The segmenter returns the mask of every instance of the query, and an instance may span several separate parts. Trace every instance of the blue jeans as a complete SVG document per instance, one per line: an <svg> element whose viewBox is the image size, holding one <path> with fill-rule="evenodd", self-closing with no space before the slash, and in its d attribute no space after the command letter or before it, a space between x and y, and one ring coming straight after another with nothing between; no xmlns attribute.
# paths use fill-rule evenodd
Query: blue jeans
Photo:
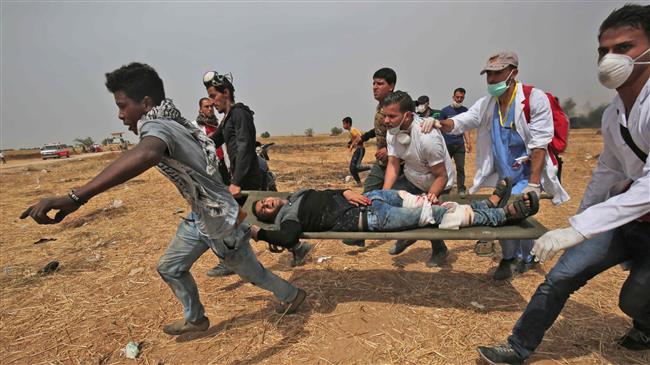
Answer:
<svg viewBox="0 0 650 365"><path fill-rule="evenodd" d="M392 188L394 190L404 190L412 194L419 194L426 193L419 188L414 185L402 174L395 183ZM439 252L443 252L447 250L444 240L431 240L432 254ZM409 240L410 243L416 242L413 240Z"/></svg>
<svg viewBox="0 0 650 365"><path fill-rule="evenodd" d="M369 166L362 165L362 161L365 154L365 147L358 147L354 152L350 162L349 169L351 174L357 183L361 182L359 174L361 172L371 170L371 167Z"/></svg>
<svg viewBox="0 0 650 365"><path fill-rule="evenodd" d="M634 327L646 333L650 333L650 224L633 221L617 229L603 233L565 251L551 271L547 275L545 280L537 289L522 315L517 322L508 341L520 356L527 358L540 344L546 331L551 327L571 294L583 286L593 277L615 265L631 260L630 274L622 286L619 299L619 308L633 319Z"/></svg>
<svg viewBox="0 0 650 365"><path fill-rule="evenodd" d="M170 287L183 306L184 318L190 322L196 322L204 317L204 308L200 301L197 286L190 272L193 263L208 249L212 249L225 265L239 275L242 279L262 288L273 292L277 299L283 302L290 302L296 297L298 290L288 282L264 268L258 261L250 245L250 225L246 223L241 223L232 236L225 239L211 239L200 233L195 223L195 216L192 211L188 217L181 222L175 236L159 261L157 269L161 277Z"/></svg>
<svg viewBox="0 0 650 365"><path fill-rule="evenodd" d="M369 231L397 231L418 228L422 208L406 208L402 207L403 202L397 190L376 190L365 194L372 202L367 213L367 221ZM500 208L488 208L486 201L476 201L471 204L474 214L474 219L471 226L500 226L506 221L505 210ZM448 209L438 205L432 205L432 215L436 222L441 222Z"/></svg>

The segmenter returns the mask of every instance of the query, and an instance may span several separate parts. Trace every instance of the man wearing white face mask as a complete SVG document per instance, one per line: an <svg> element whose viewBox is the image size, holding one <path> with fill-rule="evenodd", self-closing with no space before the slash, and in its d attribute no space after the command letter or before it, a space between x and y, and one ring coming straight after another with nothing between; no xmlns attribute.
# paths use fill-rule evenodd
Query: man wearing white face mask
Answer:
<svg viewBox="0 0 650 365"><path fill-rule="evenodd" d="M422 95L415 101L416 108L415 110L418 116L425 118L430 117L440 119L441 111L435 109L431 109L430 104L430 98L426 95Z"/></svg>
<svg viewBox="0 0 650 365"><path fill-rule="evenodd" d="M424 120L414 113L415 106L413 101L407 93L402 91L395 91L388 95L382 102L382 109L384 116L384 125L387 129L386 141L388 148L388 159L384 181L383 189L405 190L412 194L426 194L428 199L432 203L436 203L438 196L444 191L452 188L454 177L454 173L442 134L436 129L425 135L421 130L421 125ZM443 240L432 240L432 255L426 264L430 267L439 267L444 263L448 250ZM411 240L398 240L388 253L394 255L398 254L417 241ZM400 161L404 161L404 175L399 175Z"/></svg>
<svg viewBox="0 0 650 365"><path fill-rule="evenodd" d="M560 204L570 198L561 185L556 175L557 171L547 151L547 147L552 141L554 134L554 121L548 97L543 91L533 87L527 99L524 90L524 85L516 80L518 73L518 56L512 52L501 52L490 57L480 74L486 74L488 95L480 99L466 112L440 122L441 130L446 133L459 134L478 128L476 147L476 163L477 169L474 179L474 183L469 192L473 194L483 187L491 187L506 177L510 177L513 183L512 194L522 194L533 191L539 195L542 190L553 195L553 203ZM511 278L513 266L520 272L526 271L532 264L532 258L530 254L533 244L533 240L501 240L502 258L493 276L496 281ZM525 112L525 105L529 105L530 113Z"/></svg>
<svg viewBox="0 0 650 365"><path fill-rule="evenodd" d="M584 285L593 277L619 263L628 262L630 274L622 287L619 299L620 309L633 319L633 327L618 343L630 350L650 350L650 161L647 156L650 149L650 50L650 6L633 5L629 4L613 12L601 25L599 37L599 80L605 87L616 90L618 94L603 113L602 128L604 147L583 198L578 214L570 218L570 227L548 232L535 242L533 253L541 261L550 260L557 251L567 249L539 287L516 324L506 345L479 348L480 354L492 363L522 363L537 347L559 314L570 295Z"/></svg>

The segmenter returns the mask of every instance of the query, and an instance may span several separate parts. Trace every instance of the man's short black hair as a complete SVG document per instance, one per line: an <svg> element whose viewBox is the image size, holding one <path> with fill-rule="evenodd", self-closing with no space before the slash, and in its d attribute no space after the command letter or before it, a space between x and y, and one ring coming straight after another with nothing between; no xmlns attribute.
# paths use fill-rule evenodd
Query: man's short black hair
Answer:
<svg viewBox="0 0 650 365"><path fill-rule="evenodd" d="M145 96L149 96L157 106L165 99L165 93L162 79L158 75L156 71L151 66L141 63L134 62L123 66L109 73L105 73L106 79L106 87L112 94L121 91L125 93L127 97L139 102L143 100Z"/></svg>
<svg viewBox="0 0 650 365"><path fill-rule="evenodd" d="M408 112L415 112L415 104L409 94L403 91L398 90L390 93L382 102L382 107L384 107L397 103L399 104L399 109L401 113Z"/></svg>
<svg viewBox="0 0 650 365"><path fill-rule="evenodd" d="M627 4L621 8L614 10L603 22L600 27L598 38L599 40L604 32L609 29L624 26L630 26L637 29L642 29L645 33L649 41L650 39L650 5Z"/></svg>
<svg viewBox="0 0 650 365"><path fill-rule="evenodd" d="M456 92L461 92L462 94L466 94L466 90L464 88L460 87L459 87L455 89L453 94L458 93Z"/></svg>
<svg viewBox="0 0 650 365"><path fill-rule="evenodd" d="M393 85L395 85L397 80L397 76L394 70L390 68L381 68L374 73L373 78L374 79L378 78L381 79L385 80L388 84Z"/></svg>
<svg viewBox="0 0 650 365"><path fill-rule="evenodd" d="M211 99L207 97L202 97L199 101L199 106L201 109L203 101L206 100L211 101Z"/></svg>
<svg viewBox="0 0 650 365"><path fill-rule="evenodd" d="M259 221L269 223L273 223L271 222L266 222L265 220L262 216L258 215L258 213L256 210L256 206L259 201L262 199L253 201L252 205L251 206L251 210L253 214Z"/></svg>
<svg viewBox="0 0 650 365"><path fill-rule="evenodd" d="M344 123L347 123L351 125L352 125L352 118L348 116L342 119L343 124Z"/></svg>

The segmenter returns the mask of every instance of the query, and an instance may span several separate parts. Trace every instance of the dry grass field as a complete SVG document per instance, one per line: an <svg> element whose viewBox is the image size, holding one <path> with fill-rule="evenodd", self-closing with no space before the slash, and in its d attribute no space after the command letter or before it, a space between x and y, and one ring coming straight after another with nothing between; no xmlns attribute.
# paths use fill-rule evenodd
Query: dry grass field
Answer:
<svg viewBox="0 0 650 365"><path fill-rule="evenodd" d="M162 325L181 316L181 307L156 271L156 263L188 208L171 184L154 169L97 197L57 226L39 226L32 221L16 219L25 207L43 196L62 193L87 181L119 154L115 153L61 161L6 166L0 169L0 364L300 364L480 364L475 347L504 340L551 263L502 283L490 279L500 256L476 257L472 241L447 241L451 253L446 267L431 270L424 265L429 251L427 242L419 242L400 256L387 255L391 242L369 241L364 249L351 248L336 241L319 241L306 265L291 269L288 253L271 254L264 243L253 243L260 260L269 269L308 291L307 305L299 314L281 317L273 311L273 295L234 277L211 279L204 274L217 261L209 251L192 268L212 326L205 334L174 338L161 333ZM650 354L624 351L614 341L627 330L631 321L617 308L618 292L627 274L616 266L573 295L530 363L539 364L649 364ZM272 148L270 166L278 173L279 190L292 191L302 187L343 188L350 156L345 147L346 136L271 137L278 145ZM544 200L538 219L549 228L563 227L578 204L603 144L595 130L572 131L565 164L564 182L573 200L557 208ZM120 352L130 340L142 344L138 360L127 360ZM48 276L37 273L51 260L59 260L60 270ZM364 161L370 163L375 150L370 144ZM467 158L470 179L474 169L473 154ZM319 256L333 257L317 264ZM34 244L43 237L52 241ZM485 308L479 309L470 303L477 302Z"/></svg>

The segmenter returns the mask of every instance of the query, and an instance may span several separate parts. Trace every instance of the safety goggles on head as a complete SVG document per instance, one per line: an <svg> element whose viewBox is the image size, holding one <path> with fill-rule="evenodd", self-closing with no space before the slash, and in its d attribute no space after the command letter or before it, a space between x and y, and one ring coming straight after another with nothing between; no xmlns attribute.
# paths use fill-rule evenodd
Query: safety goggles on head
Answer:
<svg viewBox="0 0 650 365"><path fill-rule="evenodd" d="M217 86L222 85L226 83L232 84L233 78L231 73L221 75L214 71L209 71L204 74L203 79L204 86L208 87L211 86Z"/></svg>

